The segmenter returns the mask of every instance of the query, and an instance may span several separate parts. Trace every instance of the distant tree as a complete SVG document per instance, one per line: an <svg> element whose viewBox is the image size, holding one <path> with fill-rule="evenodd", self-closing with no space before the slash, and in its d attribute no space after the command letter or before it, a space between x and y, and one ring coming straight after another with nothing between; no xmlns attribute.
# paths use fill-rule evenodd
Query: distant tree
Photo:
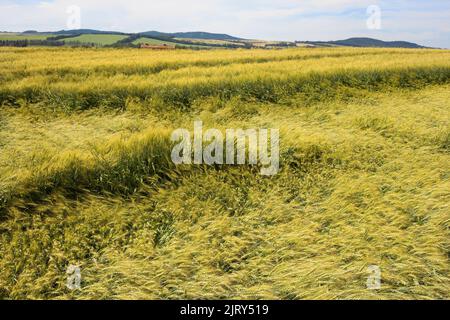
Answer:
<svg viewBox="0 0 450 320"><path fill-rule="evenodd" d="M37 46L62 46L66 43L62 42L45 40L0 40L0 46L5 47L5 46L14 47L18 47Z"/></svg>

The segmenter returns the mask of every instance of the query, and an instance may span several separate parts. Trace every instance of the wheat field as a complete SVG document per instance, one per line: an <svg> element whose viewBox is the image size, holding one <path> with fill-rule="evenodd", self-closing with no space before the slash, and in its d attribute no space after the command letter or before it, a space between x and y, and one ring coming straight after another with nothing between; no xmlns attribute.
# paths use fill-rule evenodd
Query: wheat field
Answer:
<svg viewBox="0 0 450 320"><path fill-rule="evenodd" d="M174 51L158 52L134 49L0 48L0 285L0 299L450 299L450 51L439 50L329 48L322 49ZM209 128L280 128L281 172L273 177L260 176L256 166L175 166L170 159L172 130L191 127L199 119ZM383 286L378 290L367 290L367 268L372 265L380 266ZM68 266L80 266L82 278L81 290L70 290L66 285Z"/></svg>

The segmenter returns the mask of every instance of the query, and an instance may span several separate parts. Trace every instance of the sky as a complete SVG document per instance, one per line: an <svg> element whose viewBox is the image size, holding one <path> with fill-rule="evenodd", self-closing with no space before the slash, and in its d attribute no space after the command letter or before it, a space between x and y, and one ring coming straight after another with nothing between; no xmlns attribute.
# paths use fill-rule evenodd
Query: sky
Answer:
<svg viewBox="0 0 450 320"><path fill-rule="evenodd" d="M69 29L75 25L83 28L129 32L140 32L154 30L165 32L198 31L225 33L240 37L252 39L298 41L311 40L337 40L352 37L370 37L385 40L405 40L433 47L450 48L450 0L300 0L119 0L49 0L45 1L27 0L0 0L0 31L23 31L27 30L50 31Z"/></svg>

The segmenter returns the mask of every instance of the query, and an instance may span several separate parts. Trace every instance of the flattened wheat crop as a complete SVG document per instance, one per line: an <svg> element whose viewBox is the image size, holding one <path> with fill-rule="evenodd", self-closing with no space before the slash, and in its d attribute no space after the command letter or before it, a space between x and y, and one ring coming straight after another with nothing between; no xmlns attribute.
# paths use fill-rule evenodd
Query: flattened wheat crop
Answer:
<svg viewBox="0 0 450 320"><path fill-rule="evenodd" d="M128 298L145 299L449 299L450 285L450 160L450 52L445 50L367 49L339 48L318 49L179 51L157 52L137 49L0 48L0 271L0 299L124 299ZM202 120L205 128L280 128L281 172L274 177L262 177L254 166L176 166L171 160L171 132L178 128L192 128L195 120ZM80 291L66 287L68 266L79 266L82 278ZM381 290L368 290L369 265L381 269Z"/></svg>

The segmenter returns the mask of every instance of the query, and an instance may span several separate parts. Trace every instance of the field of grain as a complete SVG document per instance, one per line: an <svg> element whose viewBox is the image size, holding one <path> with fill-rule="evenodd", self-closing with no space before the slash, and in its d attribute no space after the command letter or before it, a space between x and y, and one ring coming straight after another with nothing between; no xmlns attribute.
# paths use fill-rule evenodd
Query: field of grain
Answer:
<svg viewBox="0 0 450 320"><path fill-rule="evenodd" d="M423 50L330 48L321 49L178 51L160 52L134 49L0 48L0 271L0 299L200 299L450 299L450 50ZM273 177L261 176L256 166L175 166L170 159L172 131L177 128L192 129L194 120L201 120L207 128L280 128L281 172ZM80 266L82 279L80 291L66 288L68 266ZM368 291L366 284L371 264L381 269L382 288Z"/></svg>

